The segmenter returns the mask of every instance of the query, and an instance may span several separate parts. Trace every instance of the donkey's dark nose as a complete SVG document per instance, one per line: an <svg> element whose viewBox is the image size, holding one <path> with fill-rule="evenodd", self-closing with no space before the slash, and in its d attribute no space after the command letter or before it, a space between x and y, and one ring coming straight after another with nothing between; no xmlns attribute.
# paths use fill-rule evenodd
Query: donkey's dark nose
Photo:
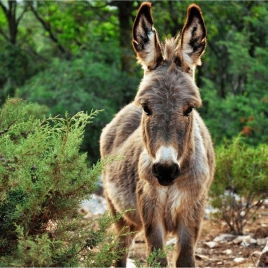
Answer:
<svg viewBox="0 0 268 268"><path fill-rule="evenodd" d="M178 164L174 163L170 165L164 165L159 163L155 163L152 167L152 172L154 176L158 179L159 184L164 185L162 186L167 186L172 184L174 179L176 179L180 174L180 170Z"/></svg>

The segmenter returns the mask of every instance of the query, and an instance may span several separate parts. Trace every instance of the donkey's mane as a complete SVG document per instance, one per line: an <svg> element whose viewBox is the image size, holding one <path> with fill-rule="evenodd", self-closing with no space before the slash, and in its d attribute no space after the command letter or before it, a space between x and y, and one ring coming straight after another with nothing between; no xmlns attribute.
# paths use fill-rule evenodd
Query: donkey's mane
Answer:
<svg viewBox="0 0 268 268"><path fill-rule="evenodd" d="M171 38L167 38L162 44L162 50L164 59L168 61L173 61L177 56L178 50L179 38L177 37L173 37Z"/></svg>
<svg viewBox="0 0 268 268"><path fill-rule="evenodd" d="M172 62L168 62L168 66L174 66L173 65L177 66L173 68L168 67L168 74L161 69L166 67L159 67L159 69L156 69L150 80L145 79L141 82L139 90L136 96L135 101L137 105L148 102L147 100L155 101L156 100L160 101L161 99L170 101L170 104L179 100L179 99L183 102L190 104L194 107L200 107L202 103L199 91L197 86L193 82L190 78L188 74L183 73L177 65Z"/></svg>

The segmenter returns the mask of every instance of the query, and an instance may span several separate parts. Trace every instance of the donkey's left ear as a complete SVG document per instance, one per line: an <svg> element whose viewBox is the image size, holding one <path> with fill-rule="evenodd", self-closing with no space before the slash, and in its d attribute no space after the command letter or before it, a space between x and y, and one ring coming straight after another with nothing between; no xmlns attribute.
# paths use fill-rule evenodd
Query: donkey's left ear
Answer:
<svg viewBox="0 0 268 268"><path fill-rule="evenodd" d="M146 2L141 5L139 9L133 25L132 34L132 41L134 49L137 55L138 61L145 69L153 70L160 64L163 58L162 56L161 49L157 33L153 26L153 18L151 12L151 3Z"/></svg>
<svg viewBox="0 0 268 268"><path fill-rule="evenodd" d="M194 72L196 66L201 64L201 57L205 50L206 44L206 39L207 33L206 28L202 14L201 10L198 5L193 4L188 7L187 14L187 18L184 26L181 33L180 46L181 47L180 51L181 55L179 55L182 60L182 64L186 71Z"/></svg>

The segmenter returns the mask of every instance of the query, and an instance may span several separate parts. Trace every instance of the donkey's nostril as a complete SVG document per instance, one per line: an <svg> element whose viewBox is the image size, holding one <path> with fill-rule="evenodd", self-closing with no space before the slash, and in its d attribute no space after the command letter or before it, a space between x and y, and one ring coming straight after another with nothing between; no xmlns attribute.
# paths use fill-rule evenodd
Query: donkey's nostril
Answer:
<svg viewBox="0 0 268 268"><path fill-rule="evenodd" d="M171 165L163 165L158 163L154 163L152 167L152 172L154 176L158 179L174 180L175 179L179 176L180 172L180 170L178 164L175 163Z"/></svg>
<svg viewBox="0 0 268 268"><path fill-rule="evenodd" d="M172 167L173 172L171 173L171 177L174 179L178 177L180 174L180 170L178 164L173 164Z"/></svg>
<svg viewBox="0 0 268 268"><path fill-rule="evenodd" d="M156 177L160 176L158 175L159 173L158 174L159 164L153 164L152 169L152 174Z"/></svg>

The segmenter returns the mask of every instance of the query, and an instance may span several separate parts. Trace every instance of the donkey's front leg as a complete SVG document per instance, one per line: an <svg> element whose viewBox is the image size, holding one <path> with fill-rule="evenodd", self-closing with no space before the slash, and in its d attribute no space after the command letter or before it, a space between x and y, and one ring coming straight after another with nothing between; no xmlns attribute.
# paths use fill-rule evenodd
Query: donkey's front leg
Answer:
<svg viewBox="0 0 268 268"><path fill-rule="evenodd" d="M139 191L138 199L140 215L142 220L145 237L147 245L147 257L149 257L152 252L161 249L162 251L165 237L165 230L163 220L163 209L159 205L158 198L156 194L149 191L143 191L143 189ZM158 258L155 262L160 263L161 267L167 266L167 258Z"/></svg>
<svg viewBox="0 0 268 268"><path fill-rule="evenodd" d="M177 250L178 254L176 260L176 267L195 267L195 249L196 243L198 239L201 227L201 224L203 216L203 210L204 202L200 201L200 202L196 204L190 212L185 213L185 215L181 215L179 222L177 234L178 234L178 239Z"/></svg>
<svg viewBox="0 0 268 268"><path fill-rule="evenodd" d="M178 235L177 250L178 254L176 258L176 267L195 267L195 243L196 241L195 230L191 228L181 225L179 229Z"/></svg>
<svg viewBox="0 0 268 268"><path fill-rule="evenodd" d="M147 258L153 251L160 250L158 249L163 250L163 246L165 233L164 234L163 224L162 224L160 219L156 220L149 223L145 223L144 226L145 236L147 244ZM168 262L167 263L167 258L157 258L155 261L160 264L161 268L167 266ZM153 264L148 264L148 266Z"/></svg>

